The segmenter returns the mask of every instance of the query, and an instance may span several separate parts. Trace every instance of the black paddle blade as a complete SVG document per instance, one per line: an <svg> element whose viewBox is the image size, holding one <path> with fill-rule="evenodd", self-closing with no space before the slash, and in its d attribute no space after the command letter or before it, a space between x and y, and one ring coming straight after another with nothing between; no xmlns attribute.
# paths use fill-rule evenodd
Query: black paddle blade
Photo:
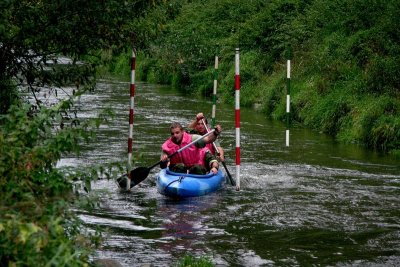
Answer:
<svg viewBox="0 0 400 267"><path fill-rule="evenodd" d="M131 181L130 182L130 188L131 188L143 181L145 179L146 179L151 169L150 168L142 167L138 167L130 172ZM125 189L126 189L128 179L129 179L127 174L125 174L116 179L116 180L120 188Z"/></svg>
<svg viewBox="0 0 400 267"><path fill-rule="evenodd" d="M131 184L131 188L146 179L149 174L151 169L146 167L138 167L130 172Z"/></svg>
<svg viewBox="0 0 400 267"><path fill-rule="evenodd" d="M127 175L128 174L125 174L121 176L116 179L116 183L117 182L119 187L123 189L126 189L127 181L129 179Z"/></svg>

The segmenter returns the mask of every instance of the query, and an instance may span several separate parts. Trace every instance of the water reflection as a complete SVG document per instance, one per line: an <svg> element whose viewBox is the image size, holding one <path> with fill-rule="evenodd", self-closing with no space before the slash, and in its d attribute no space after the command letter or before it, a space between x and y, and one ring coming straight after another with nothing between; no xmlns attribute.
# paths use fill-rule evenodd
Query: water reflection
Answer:
<svg viewBox="0 0 400 267"><path fill-rule="evenodd" d="M206 241L201 237L214 229L209 229L204 222L210 215L211 210L216 207L221 197L218 192L204 197L176 200L167 198L163 198L158 201L158 208L156 214L157 217L163 218L162 227L165 229L162 234L162 240L167 240L167 242L160 245L163 250L173 253L178 252L178 255L185 251L195 254L200 254L204 253L201 245L200 248L196 248L199 244L203 245Z"/></svg>

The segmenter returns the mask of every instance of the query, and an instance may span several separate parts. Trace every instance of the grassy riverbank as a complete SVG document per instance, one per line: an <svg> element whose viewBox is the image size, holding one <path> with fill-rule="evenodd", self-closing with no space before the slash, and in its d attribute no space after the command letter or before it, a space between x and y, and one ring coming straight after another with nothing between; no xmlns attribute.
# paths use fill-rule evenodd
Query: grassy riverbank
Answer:
<svg viewBox="0 0 400 267"><path fill-rule="evenodd" d="M369 148L400 155L400 64L400 22L396 15L400 5L398 1L361 1L348 0L336 2L325 0L299 1L272 1L209 0L205 1L172 1L160 6L136 24L147 34L140 35L149 40L149 48L138 52L138 79L155 83L170 84L188 93L207 97L212 93L213 81L214 55L220 57L218 95L221 100L230 103L234 102L234 49L240 46L241 102L242 106L258 106L265 115L280 120L285 120L286 92L285 82L286 74L286 59L289 55L292 59L291 105L293 120L317 131L327 133L344 143L356 143ZM127 64L121 69L117 59L113 70L126 73ZM126 53L124 61L131 56Z"/></svg>

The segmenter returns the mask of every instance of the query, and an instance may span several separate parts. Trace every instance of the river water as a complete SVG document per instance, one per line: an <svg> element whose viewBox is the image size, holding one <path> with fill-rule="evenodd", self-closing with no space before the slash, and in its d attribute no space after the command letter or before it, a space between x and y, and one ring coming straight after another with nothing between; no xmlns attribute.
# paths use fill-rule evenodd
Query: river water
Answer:
<svg viewBox="0 0 400 267"><path fill-rule="evenodd" d="M146 180L128 192L121 192L112 179L100 179L92 184L92 193L100 197L99 206L78 212L88 229L100 229L104 235L104 242L96 252L96 258L112 259L124 266L172 266L186 254L209 257L216 266L400 266L400 160L352 145L339 144L327 136L293 125L290 134L290 147L285 147L285 124L267 119L253 110L241 108L241 191L227 184L224 189L207 196L179 201L169 199L157 193L155 186L155 176L159 167L154 168ZM207 100L183 96L168 87L139 83L136 87L133 144L135 166L150 166L159 160L160 146L169 136L169 124L175 120L186 126L199 111L210 117L212 104ZM112 80L101 80L94 93L81 98L81 117L94 117L103 109L111 107L117 115L108 125L99 129L98 138L89 144L84 144L82 154L78 157L64 158L59 165L82 168L94 164L106 164L113 161L127 162L127 152L129 97L129 83ZM227 166L231 174L235 176L235 141L234 106L218 103L216 116L223 129L220 141L225 150Z"/></svg>

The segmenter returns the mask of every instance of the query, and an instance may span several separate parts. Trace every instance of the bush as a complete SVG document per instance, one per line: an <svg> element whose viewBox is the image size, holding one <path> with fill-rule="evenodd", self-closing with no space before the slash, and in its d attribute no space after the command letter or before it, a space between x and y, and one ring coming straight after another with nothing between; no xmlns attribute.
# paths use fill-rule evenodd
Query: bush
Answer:
<svg viewBox="0 0 400 267"><path fill-rule="evenodd" d="M62 109L69 105L67 101L50 109L32 110L30 105L11 106L8 114L0 117L0 192L1 196L0 201L0 262L6 266L88 266L91 241L83 242L86 238L82 238L83 231L75 216L70 210L71 203L75 200L71 182L54 166L63 153L78 151L78 142L91 136L86 130L89 125L74 126L74 124L65 122L59 114Z"/></svg>

